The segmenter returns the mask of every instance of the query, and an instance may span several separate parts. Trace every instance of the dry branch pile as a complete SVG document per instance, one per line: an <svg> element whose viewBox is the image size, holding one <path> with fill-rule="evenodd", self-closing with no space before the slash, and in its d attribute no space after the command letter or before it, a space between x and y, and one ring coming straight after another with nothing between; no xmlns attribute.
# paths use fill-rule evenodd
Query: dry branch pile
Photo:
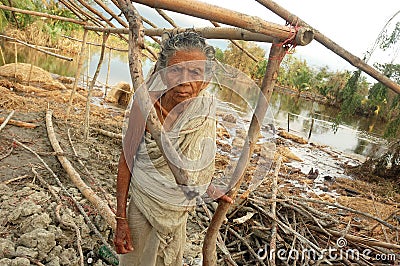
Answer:
<svg viewBox="0 0 400 266"><path fill-rule="evenodd" d="M273 196L264 186L256 191L250 194L248 198L243 200L234 207L227 216L228 220L221 228L222 241L227 246L225 251L219 250L218 265L273 265L274 257L277 265L353 265L374 265L378 263L392 265L400 260L399 253L400 249L399 240L399 217L394 213L384 220L369 214L337 204L324 201L292 196L287 196L282 193L278 194L276 200L272 200ZM200 207L196 210L201 213L195 222L200 223L203 228L208 227L207 211ZM276 201L276 216L271 210L271 203ZM381 236L384 231L385 240L379 240L373 237Z"/></svg>

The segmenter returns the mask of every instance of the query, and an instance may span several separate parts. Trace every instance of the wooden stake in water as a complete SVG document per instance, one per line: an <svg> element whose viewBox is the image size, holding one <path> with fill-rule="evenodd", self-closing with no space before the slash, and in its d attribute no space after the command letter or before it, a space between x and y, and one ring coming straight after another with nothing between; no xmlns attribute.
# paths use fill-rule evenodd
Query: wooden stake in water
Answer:
<svg viewBox="0 0 400 266"><path fill-rule="evenodd" d="M105 48L107 39L108 39L109 33L103 33L103 40L101 48L101 52L98 64L93 78L88 89L87 99L85 113L84 134L85 140L87 140L89 136L89 128L90 128L89 124L90 108L90 104L91 92L96 82L96 80L99 74L104 57Z"/></svg>
<svg viewBox="0 0 400 266"><path fill-rule="evenodd" d="M110 47L108 57L108 66L107 70L106 83L105 88L104 99L107 95L107 92L109 85L108 86L109 78L110 71L111 55L112 50Z"/></svg>
<svg viewBox="0 0 400 266"><path fill-rule="evenodd" d="M28 79L28 86L30 86L30 82L33 68L33 64L31 62L30 67L30 69Z"/></svg>
<svg viewBox="0 0 400 266"><path fill-rule="evenodd" d="M67 120L71 109L74 95L76 91L79 78L81 73L84 57L85 51L85 47L87 39L88 30L85 30L84 32L82 44L81 49L79 56L77 69L76 71L75 78L73 86L73 88L70 95L69 102L66 115L66 118Z"/></svg>
<svg viewBox="0 0 400 266"><path fill-rule="evenodd" d="M89 87L89 82L90 72L90 68L91 52L91 47L89 43L88 47L88 51L87 64L87 73L86 86Z"/></svg>
<svg viewBox="0 0 400 266"><path fill-rule="evenodd" d="M17 43L14 43L15 59L15 70L14 77L16 81L17 75L17 66L18 62L17 55Z"/></svg>

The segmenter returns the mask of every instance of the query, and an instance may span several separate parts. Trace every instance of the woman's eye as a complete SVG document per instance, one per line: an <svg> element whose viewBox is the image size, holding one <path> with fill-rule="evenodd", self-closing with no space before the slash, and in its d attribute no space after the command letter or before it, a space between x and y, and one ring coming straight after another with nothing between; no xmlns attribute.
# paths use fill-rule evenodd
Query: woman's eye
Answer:
<svg viewBox="0 0 400 266"><path fill-rule="evenodd" d="M199 70L191 70L191 74L195 76L197 76L201 74Z"/></svg>

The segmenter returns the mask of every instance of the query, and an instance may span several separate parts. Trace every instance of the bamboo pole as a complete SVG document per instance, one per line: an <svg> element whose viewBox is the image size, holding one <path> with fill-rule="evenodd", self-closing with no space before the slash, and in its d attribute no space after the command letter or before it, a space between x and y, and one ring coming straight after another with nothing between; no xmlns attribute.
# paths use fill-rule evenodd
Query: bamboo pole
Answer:
<svg viewBox="0 0 400 266"><path fill-rule="evenodd" d="M68 119L72 105L73 101L73 98L77 88L79 78L81 74L84 57L85 51L85 47L87 38L88 30L85 29L84 31L82 44L80 54L79 53L78 65L76 71L75 78L73 86L73 88L70 95L69 102L67 109L66 115L66 119Z"/></svg>
<svg viewBox="0 0 400 266"><path fill-rule="evenodd" d="M294 38L296 35L295 41L297 45L307 45L312 39L308 38L304 39L299 38L294 31L293 27L284 26L266 21L258 17L248 15L217 6L194 0L190 1L182 0L176 0L172 1L168 0L136 0L136 2L155 8L161 8L167 10L173 11L192 16L214 21L248 30L254 32L276 37L277 38L285 40ZM311 31L309 35L312 35Z"/></svg>
<svg viewBox="0 0 400 266"><path fill-rule="evenodd" d="M52 52L47 51L36 46L17 39L15 38L0 34L0 38L3 38L7 40L13 41L17 43L21 44L30 48L41 52L58 58L69 61L73 61L73 58L66 57ZM3 59L4 61L4 58Z"/></svg>
<svg viewBox="0 0 400 266"><path fill-rule="evenodd" d="M63 17L62 16L52 15L45 13L33 11L26 10L10 7L3 5L0 4L0 9L6 10L19 13L36 16L54 19L57 20L69 22L81 25L85 25L86 23L87 22L80 21L75 19Z"/></svg>
<svg viewBox="0 0 400 266"><path fill-rule="evenodd" d="M400 85L391 80L387 77L372 67L367 64L362 60L349 52L324 35L320 32L314 28L315 39L320 43L330 50L344 59L352 65L363 71L397 93L400 93ZM297 24L301 26L312 28L311 26L296 16L274 2L270 0L255 0L272 11L282 18L291 23L295 25Z"/></svg>
<svg viewBox="0 0 400 266"><path fill-rule="evenodd" d="M275 37L271 36L252 32L244 29L232 27L222 27L218 28L210 27L205 27L203 28L190 28L201 34L204 38L211 39L228 39L237 40L254 41L272 43ZM189 28L176 28L172 29L156 28L151 29L144 29L145 35L150 36L162 36L163 33L168 32L182 32L187 30ZM103 28L90 26L86 26L83 28L93 31L105 32L125 34L129 34L129 29L121 28L116 29L114 28ZM304 45L308 43L312 40L312 31L305 28L300 28L297 34L299 36L301 36L309 41L302 42ZM280 41L284 41L287 39L282 39L276 38Z"/></svg>
<svg viewBox="0 0 400 266"><path fill-rule="evenodd" d="M258 139L262 121L263 121L275 83L280 64L287 50L287 49L279 45L273 44L271 48L265 76L262 83L261 90L256 108L253 115L247 137L237 164L232 177L232 188L227 195L234 200L237 195L240 186L243 181L246 168L254 149L254 147ZM231 204L221 201L218 206L211 221L204 240L203 247L203 266L216 266L216 240L219 229L223 222Z"/></svg>
<svg viewBox="0 0 400 266"><path fill-rule="evenodd" d="M89 136L89 132L90 124L89 126L90 120L90 105L91 91L92 91L95 84L101 68L101 66L103 62L105 50L106 41L107 41L109 34L107 33L103 33L103 38L100 56L98 64L93 78L88 89L86 105L85 112L84 132L84 136L85 140L87 140Z"/></svg>

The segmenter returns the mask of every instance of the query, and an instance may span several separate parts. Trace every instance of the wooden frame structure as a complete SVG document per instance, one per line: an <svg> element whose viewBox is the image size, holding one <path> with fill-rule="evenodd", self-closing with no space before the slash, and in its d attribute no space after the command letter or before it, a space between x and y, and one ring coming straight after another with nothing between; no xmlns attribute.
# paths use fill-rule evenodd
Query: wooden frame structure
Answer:
<svg viewBox="0 0 400 266"><path fill-rule="evenodd" d="M270 0L256 0L292 24L287 26L275 24L260 18L194 0L139 0L133 1L153 8L173 27L169 29L159 28L149 20L140 15L130 0L111 0L116 8L120 10L121 14L117 14L100 0L94 0L96 7L89 5L83 0L59 0L63 5L76 15L76 19L67 18L0 5L0 9L74 23L83 26L85 31L82 43L81 57L79 61L77 79L80 74L87 33L89 31L103 32L103 40L101 58L90 87L94 85L104 55L105 45L108 34L115 34L129 43L129 64L133 88L138 88L143 82L142 66L140 60L142 49L146 49L144 42L144 35L148 36L159 42L157 38L167 31L181 31L185 29L178 26L163 10L168 10L208 20L215 26L195 29L207 38L233 40L243 40L273 43L269 56L267 70L262 83L260 96L250 126L243 151L233 174L236 183L228 194L233 199L237 196L239 187L243 180L246 167L252 154L260 129L260 122L265 114L274 86L280 64L290 46L309 44L314 38L329 49L346 60L354 66L362 70L394 91L400 94L400 86L344 49L297 17ZM221 202L218 207L212 219L205 238L203 248L203 266L216 265L216 243L219 229L230 206L229 202ZM157 117L155 110L152 108L147 122L148 128L159 146L163 154L177 151L170 145L161 144L161 136L163 129ZM193 192L187 185L187 173L168 162L178 184L183 185L185 193L189 194ZM139 93L138 97L141 101L151 103L146 94ZM76 87L76 80L69 100L71 106ZM86 120L85 135L88 135L89 120ZM255 61L259 60L243 49L244 53L251 57ZM144 28L143 21L151 27ZM86 117L88 114L90 105L87 105ZM218 22L229 26L221 27ZM111 220L108 214L106 221ZM125 15L125 21L120 15ZM146 48L150 53L152 49ZM125 38L127 33L130 38ZM89 89L88 100L90 96Z"/></svg>

